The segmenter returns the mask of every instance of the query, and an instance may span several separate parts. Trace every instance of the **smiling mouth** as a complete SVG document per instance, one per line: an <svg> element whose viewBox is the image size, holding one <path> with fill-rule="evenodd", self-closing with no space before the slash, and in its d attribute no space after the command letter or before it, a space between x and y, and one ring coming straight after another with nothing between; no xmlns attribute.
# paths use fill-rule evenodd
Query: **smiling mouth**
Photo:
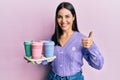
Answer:
<svg viewBox="0 0 120 80"><path fill-rule="evenodd" d="M62 27L66 27L68 24L61 24Z"/></svg>

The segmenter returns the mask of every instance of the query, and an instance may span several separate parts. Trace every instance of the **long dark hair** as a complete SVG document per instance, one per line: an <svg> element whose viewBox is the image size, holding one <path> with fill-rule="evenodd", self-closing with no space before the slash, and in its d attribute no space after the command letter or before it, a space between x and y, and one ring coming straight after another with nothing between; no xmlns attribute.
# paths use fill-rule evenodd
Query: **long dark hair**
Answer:
<svg viewBox="0 0 120 80"><path fill-rule="evenodd" d="M55 21L55 31L52 37L52 41L56 42L55 43L55 45L59 45L60 47L60 42L59 41L60 37L63 33L62 29L60 27L57 22L57 18L59 10L63 8L64 8L70 11L75 18L73 22L72 29L74 31L78 31L79 32L78 28L77 27L77 22L76 13L74 8L72 4L68 2L63 2L59 4L56 10Z"/></svg>

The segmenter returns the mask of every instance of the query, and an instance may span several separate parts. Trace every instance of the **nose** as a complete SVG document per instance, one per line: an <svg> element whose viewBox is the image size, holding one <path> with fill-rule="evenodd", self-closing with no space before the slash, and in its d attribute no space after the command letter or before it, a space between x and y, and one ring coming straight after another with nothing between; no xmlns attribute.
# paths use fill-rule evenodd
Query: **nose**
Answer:
<svg viewBox="0 0 120 80"><path fill-rule="evenodd" d="M63 23L67 20L63 17L62 20Z"/></svg>

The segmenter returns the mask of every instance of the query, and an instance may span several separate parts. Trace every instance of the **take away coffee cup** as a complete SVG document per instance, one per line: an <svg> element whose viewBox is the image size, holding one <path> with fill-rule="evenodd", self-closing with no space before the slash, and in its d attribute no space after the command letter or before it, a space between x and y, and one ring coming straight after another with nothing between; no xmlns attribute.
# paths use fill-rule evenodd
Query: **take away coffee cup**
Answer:
<svg viewBox="0 0 120 80"><path fill-rule="evenodd" d="M46 57L50 57L54 56L54 47L55 43L52 41L45 41L44 44L44 56Z"/></svg>
<svg viewBox="0 0 120 80"><path fill-rule="evenodd" d="M27 40L29 41L25 41L24 44L25 54L27 57L31 57L32 55L32 48L31 43L32 45L33 40Z"/></svg>
<svg viewBox="0 0 120 80"><path fill-rule="evenodd" d="M42 58L43 50L43 42L32 42L32 58L34 59L38 59Z"/></svg>

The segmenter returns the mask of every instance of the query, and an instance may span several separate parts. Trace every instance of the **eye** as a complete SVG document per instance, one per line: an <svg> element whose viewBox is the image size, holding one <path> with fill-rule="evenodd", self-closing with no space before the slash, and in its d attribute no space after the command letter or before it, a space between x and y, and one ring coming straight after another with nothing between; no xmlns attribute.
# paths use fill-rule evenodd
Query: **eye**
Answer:
<svg viewBox="0 0 120 80"><path fill-rule="evenodd" d="M70 18L70 16L69 15L65 15L66 18Z"/></svg>
<svg viewBox="0 0 120 80"><path fill-rule="evenodd" d="M57 18L62 18L62 16L58 15Z"/></svg>

